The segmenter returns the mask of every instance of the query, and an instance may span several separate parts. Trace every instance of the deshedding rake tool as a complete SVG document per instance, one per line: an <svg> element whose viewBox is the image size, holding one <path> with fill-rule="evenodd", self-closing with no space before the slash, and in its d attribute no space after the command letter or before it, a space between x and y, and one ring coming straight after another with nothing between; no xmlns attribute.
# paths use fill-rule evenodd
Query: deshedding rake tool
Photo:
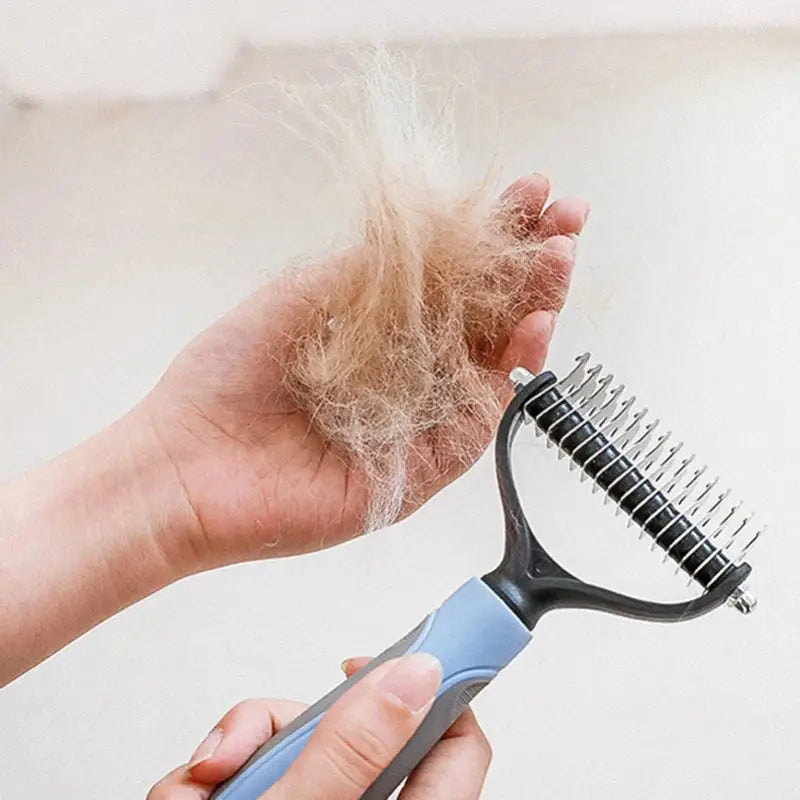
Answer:
<svg viewBox="0 0 800 800"><path fill-rule="evenodd" d="M647 410L635 410L633 398L623 398L624 391L584 354L567 376L559 381L551 371L535 376L518 367L509 376L517 392L500 421L495 448L496 471L505 515L506 538L504 557L498 567L480 579L470 579L412 631L306 711L259 749L241 769L211 795L214 800L255 800L284 774L306 743L327 709L355 682L384 661L421 650L439 658L444 676L437 697L415 735L363 795L362 800L386 800L424 757L473 698L530 642L533 628L544 613L557 608L592 609L639 619L669 622L695 618L726 603L746 615L752 611L756 601L743 585L752 568L743 560L764 529L754 531L751 520L728 502L728 492L718 492L718 480L705 480L705 467L696 466L694 456L682 457L682 444L671 444L670 434L655 435L658 422L645 422ZM512 472L510 450L522 424L530 423L576 467L626 515L656 547L703 590L694 600L674 603L650 602L582 582L560 566L542 547L523 513Z"/></svg>

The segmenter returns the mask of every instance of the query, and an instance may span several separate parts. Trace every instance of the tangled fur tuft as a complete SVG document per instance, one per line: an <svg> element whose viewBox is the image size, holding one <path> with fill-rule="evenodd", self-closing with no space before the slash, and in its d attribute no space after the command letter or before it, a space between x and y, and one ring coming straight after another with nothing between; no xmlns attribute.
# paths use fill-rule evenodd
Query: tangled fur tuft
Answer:
<svg viewBox="0 0 800 800"><path fill-rule="evenodd" d="M498 203L493 182L487 178L469 183L459 176L454 117L446 100L424 98L410 62L381 51L373 56L367 69L351 74L335 101L324 108L321 128L333 143L344 174L359 180L363 212L358 244L341 257L337 278L305 299L309 306L294 334L284 376L285 385L320 434L363 472L370 486L371 502L367 526L372 528L392 522L403 508L408 463L427 439L457 419L464 421L457 434L437 443L445 458L466 466L483 450L500 414L500 379L495 370L497 350L506 344L515 324L536 305L537 243L520 235L512 198Z"/></svg>

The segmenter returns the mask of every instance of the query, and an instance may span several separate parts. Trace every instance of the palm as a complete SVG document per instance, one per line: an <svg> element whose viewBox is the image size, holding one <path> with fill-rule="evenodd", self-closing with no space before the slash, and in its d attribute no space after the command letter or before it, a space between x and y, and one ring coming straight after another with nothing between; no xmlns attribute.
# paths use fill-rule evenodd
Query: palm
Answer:
<svg viewBox="0 0 800 800"><path fill-rule="evenodd" d="M269 289L254 295L199 336L179 355L149 399L153 417L161 424L183 486L196 515L207 547L223 562L307 551L341 541L359 522L359 514L366 501L365 491L344 460L329 450L281 385L281 333L288 321L289 302L280 307Z"/></svg>
<svg viewBox="0 0 800 800"><path fill-rule="evenodd" d="M147 401L149 413L170 456L197 521L192 547L204 567L238 560L304 552L335 544L357 534L362 528L369 498L364 477L316 433L307 416L299 410L281 381L285 335L301 311L291 285L265 287L204 332L179 355ZM453 449L440 446L458 433L462 421L456 419L443 430L437 430L414 444L415 456L409 470L404 513L409 513L468 466L445 455ZM491 366L504 371L520 361L537 370L544 359L550 334L550 316L534 313L521 320L517 332ZM535 213L536 220L527 235L579 232L584 215L561 200L540 217L547 186L532 183L523 212ZM562 246L542 255L554 262L543 273L550 282L551 307L559 308L567 285L572 259L563 236L556 236ZM335 269L325 279L336 280ZM491 431L482 432L487 443Z"/></svg>

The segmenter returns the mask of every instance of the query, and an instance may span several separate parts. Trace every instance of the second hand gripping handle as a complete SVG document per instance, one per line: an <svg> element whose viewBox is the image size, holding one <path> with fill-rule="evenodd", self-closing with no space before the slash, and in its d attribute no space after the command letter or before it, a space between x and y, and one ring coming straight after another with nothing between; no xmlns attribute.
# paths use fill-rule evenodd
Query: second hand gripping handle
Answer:
<svg viewBox="0 0 800 800"><path fill-rule="evenodd" d="M462 586L411 632L317 702L259 749L237 773L216 789L210 800L256 800L280 778L300 753L327 709L356 682L381 663L414 652L426 652L438 658L443 667L443 679L434 703L420 726L403 749L363 795L361 800L386 800L436 743L477 693L530 642L531 633L497 595L481 580L473 578Z"/></svg>

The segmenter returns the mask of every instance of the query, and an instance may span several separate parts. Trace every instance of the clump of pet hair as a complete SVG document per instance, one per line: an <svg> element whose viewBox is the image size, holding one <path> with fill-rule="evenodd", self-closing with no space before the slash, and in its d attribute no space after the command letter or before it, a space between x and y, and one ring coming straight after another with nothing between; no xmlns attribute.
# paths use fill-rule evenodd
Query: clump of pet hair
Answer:
<svg viewBox="0 0 800 800"><path fill-rule="evenodd" d="M325 283L325 292L311 293L286 362L284 383L317 431L366 477L371 495L366 528L375 528L392 522L402 510L408 489L406 478L411 459L435 457L446 464L470 465L485 447L499 417L501 376L496 373L496 356L523 315L536 307L537 242L520 234L512 197L500 203L490 169L476 181L461 176L452 99L440 91L425 92L411 58L378 50L349 74L325 102L313 107L321 138L343 179L357 182L363 213L356 245L339 258L337 279Z"/></svg>

